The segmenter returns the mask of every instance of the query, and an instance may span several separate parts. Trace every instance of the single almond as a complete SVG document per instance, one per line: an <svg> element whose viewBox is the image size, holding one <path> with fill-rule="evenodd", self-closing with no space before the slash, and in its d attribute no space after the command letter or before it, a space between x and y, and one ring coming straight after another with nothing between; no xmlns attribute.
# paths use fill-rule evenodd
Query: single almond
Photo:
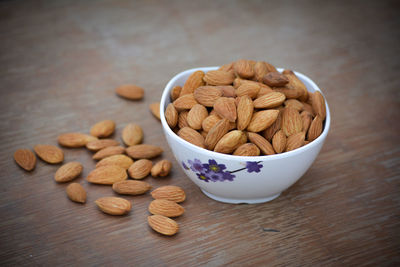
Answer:
<svg viewBox="0 0 400 267"><path fill-rule="evenodd" d="M250 97L246 95L239 98L239 102L237 108L237 129L240 130L245 130L248 126L252 118L253 113L254 109L253 102Z"/></svg>
<svg viewBox="0 0 400 267"><path fill-rule="evenodd" d="M289 81L289 80L285 75L278 72L270 72L265 75L264 74L263 80L262 78L263 83L267 84L268 86L277 87L283 86L290 82Z"/></svg>
<svg viewBox="0 0 400 267"><path fill-rule="evenodd" d="M271 141L276 132L281 129L282 121L282 112L281 109L276 120L273 124L262 132L263 137L269 141Z"/></svg>
<svg viewBox="0 0 400 267"><path fill-rule="evenodd" d="M211 70L206 73L203 79L206 82L210 85L231 85L235 78L234 74L231 72L224 71L218 70Z"/></svg>
<svg viewBox="0 0 400 267"><path fill-rule="evenodd" d="M303 106L304 111L306 111L310 113L310 114L314 116L315 115L312 107L309 103L304 102L300 102L304 105Z"/></svg>
<svg viewBox="0 0 400 267"><path fill-rule="evenodd" d="M284 102L286 98L284 94L279 92L271 92L261 96L254 100L254 107L257 108L264 108L262 109L270 108L274 108L279 106Z"/></svg>
<svg viewBox="0 0 400 267"><path fill-rule="evenodd" d="M199 130L202 128L202 123L204 119L208 116L208 112L205 106L204 106L200 104L195 104L190 110L187 117L187 121L189 125L192 129Z"/></svg>
<svg viewBox="0 0 400 267"><path fill-rule="evenodd" d="M181 96L173 102L174 107L178 110L192 109L191 108L195 105L199 103L195 100L195 99L193 94L186 94Z"/></svg>
<svg viewBox="0 0 400 267"><path fill-rule="evenodd" d="M233 66L234 62L230 62L232 63L225 64L221 66L218 70L227 71L233 70Z"/></svg>
<svg viewBox="0 0 400 267"><path fill-rule="evenodd" d="M125 145L130 146L140 144L143 140L143 131L139 124L132 123L128 123L124 128L122 132L122 139L125 144Z"/></svg>
<svg viewBox="0 0 400 267"><path fill-rule="evenodd" d="M68 147L72 148L83 147L89 142L97 140L97 138L93 136L85 134L79 133L65 133L58 136L58 142L61 146Z"/></svg>
<svg viewBox="0 0 400 267"><path fill-rule="evenodd" d="M237 148L234 152L233 155L244 156L259 156L260 154L260 150L255 144L251 143L245 143Z"/></svg>
<svg viewBox="0 0 400 267"><path fill-rule="evenodd" d="M68 198L72 201L79 203L85 203L86 201L86 192L84 188L78 183L72 183L67 186L66 191Z"/></svg>
<svg viewBox="0 0 400 267"><path fill-rule="evenodd" d="M259 148L264 155L271 155L275 154L275 152L272 146L269 142L269 141L265 139L265 138L258 134L250 132L248 132L247 135L248 135L248 139Z"/></svg>
<svg viewBox="0 0 400 267"><path fill-rule="evenodd" d="M130 201L127 200L122 198L116 197L104 197L100 198L95 201L96 205L100 208L100 210L107 214L112 215L123 215L129 212L130 211L132 206Z"/></svg>
<svg viewBox="0 0 400 267"><path fill-rule="evenodd" d="M305 139L305 133L303 132L299 132L289 136L287 139L286 146L286 151L290 151L298 148L304 145Z"/></svg>
<svg viewBox="0 0 400 267"><path fill-rule="evenodd" d="M234 89L234 87L230 85L225 85L227 86L215 86L218 88L222 91L222 96L227 97L236 97L235 87Z"/></svg>
<svg viewBox="0 0 400 267"><path fill-rule="evenodd" d="M178 127L180 128L189 127L187 120L188 112L188 111L184 110L186 111L183 111L179 112L178 117Z"/></svg>
<svg viewBox="0 0 400 267"><path fill-rule="evenodd" d="M238 130L234 130L230 132L229 132L222 137L217 143L214 149L215 152L223 153L228 154L232 153L236 148L245 143L246 143L247 139L247 138L243 131Z"/></svg>
<svg viewBox="0 0 400 267"><path fill-rule="evenodd" d="M254 69L252 64L249 60L239 59L241 60L237 60L234 64L234 67L233 67L236 74L240 77L245 79L249 79L253 77L255 74Z"/></svg>
<svg viewBox="0 0 400 267"><path fill-rule="evenodd" d="M31 171L35 168L36 164L36 157L32 151L28 149L19 149L15 151L14 155L14 159L18 165L22 168L27 171Z"/></svg>
<svg viewBox="0 0 400 267"><path fill-rule="evenodd" d="M61 166L56 172L54 177L56 182L68 182L74 179L79 176L82 172L83 168L82 164L78 162L70 162Z"/></svg>
<svg viewBox="0 0 400 267"><path fill-rule="evenodd" d="M290 107L288 107L283 110L282 117L282 129L286 135L288 137L293 134L301 132L303 126L301 117L298 111Z"/></svg>
<svg viewBox="0 0 400 267"><path fill-rule="evenodd" d="M165 111L165 118L167 122L171 129L175 127L177 125L178 121L178 116L179 116L177 111L172 103L169 103Z"/></svg>
<svg viewBox="0 0 400 267"><path fill-rule="evenodd" d="M115 90L118 95L124 98L132 100L139 100L143 98L144 94L144 89L138 86L134 85L122 85Z"/></svg>
<svg viewBox="0 0 400 267"><path fill-rule="evenodd" d="M98 151L104 148L112 146L118 146L120 143L118 141L111 139L99 139L87 143L85 147L91 151Z"/></svg>
<svg viewBox="0 0 400 267"><path fill-rule="evenodd" d="M101 121L92 126L91 131L90 129L90 134L93 136L101 138L103 137L107 137L113 134L113 133L115 129L115 122L111 120L104 120L102 121Z"/></svg>
<svg viewBox="0 0 400 267"><path fill-rule="evenodd" d="M62 150L56 146L50 145L39 144L34 146L34 150L36 154L37 154L39 158L48 163L55 164L62 162L64 159L64 154Z"/></svg>
<svg viewBox="0 0 400 267"><path fill-rule="evenodd" d="M153 145L145 144L137 144L139 145L134 145L127 148L126 147L126 152L131 158L136 159L149 159L154 158L162 154L163 153L163 149L161 147Z"/></svg>
<svg viewBox="0 0 400 267"><path fill-rule="evenodd" d="M212 150L216 147L215 146L222 137L229 131L230 125L228 120L226 119L221 119L211 128L207 135L205 139L205 145L207 149Z"/></svg>
<svg viewBox="0 0 400 267"><path fill-rule="evenodd" d="M184 208L180 205L173 201L168 200L164 199L154 199L149 205L148 210L151 214L156 215L160 215L168 217L176 217L180 216L185 212Z"/></svg>
<svg viewBox="0 0 400 267"><path fill-rule="evenodd" d="M198 103L207 107L213 107L214 104L217 99L222 96L223 93L221 89L217 86L201 86L194 90L194 97Z"/></svg>
<svg viewBox="0 0 400 267"><path fill-rule="evenodd" d="M174 86L171 91L170 94L172 102L173 101L177 99L180 95L182 88L181 86Z"/></svg>
<svg viewBox="0 0 400 267"><path fill-rule="evenodd" d="M107 157L106 157L101 160L96 164L96 168L103 166L114 165L127 169L133 164L133 160L129 157L125 155L120 155L122 154L118 155L114 155Z"/></svg>
<svg viewBox="0 0 400 267"><path fill-rule="evenodd" d="M173 220L167 217L160 215L150 215L152 216L148 216L148 223L151 228L155 231L159 233L164 235L171 236L175 234L179 231L179 227L177 223Z"/></svg>
<svg viewBox="0 0 400 267"><path fill-rule="evenodd" d="M147 159L140 159L132 164L129 168L128 170L129 176L133 178L134 179L142 179L149 175L149 174L151 171L153 165L151 161Z"/></svg>
<svg viewBox="0 0 400 267"><path fill-rule="evenodd" d="M189 127L183 127L185 128L181 128L178 132L178 136L190 143L200 147L204 148L204 138L200 133L193 129Z"/></svg>
<svg viewBox="0 0 400 267"><path fill-rule="evenodd" d="M218 116L219 115L213 114L208 116L203 120L202 124L202 128L205 132L209 132L214 125L219 121L222 119Z"/></svg>
<svg viewBox="0 0 400 267"><path fill-rule="evenodd" d="M139 195L143 194L147 192L152 188L150 184L146 182L142 181L130 180L126 180L118 182L117 182L112 185L112 188L116 193L126 195Z"/></svg>
<svg viewBox="0 0 400 267"><path fill-rule="evenodd" d="M266 62L261 61L257 61L254 67L255 76L254 77L256 81L261 82L262 82L264 76L269 72L267 67L265 63Z"/></svg>
<svg viewBox="0 0 400 267"><path fill-rule="evenodd" d="M86 179L88 182L96 184L112 185L113 183L127 179L127 174L125 169L119 166L113 165L109 165L105 166L102 166L95 169L89 173Z"/></svg>
<svg viewBox="0 0 400 267"><path fill-rule="evenodd" d="M200 70L194 72L189 76L185 82L185 83L181 90L180 95L181 96L194 93L195 89L203 85L204 85L203 77L205 76L204 72Z"/></svg>
<svg viewBox="0 0 400 267"><path fill-rule="evenodd" d="M178 203L182 202L186 199L186 195L184 191L181 187L168 185L169 186L163 186L159 187L151 192L152 197L155 199L164 199L173 201Z"/></svg>
<svg viewBox="0 0 400 267"><path fill-rule="evenodd" d="M286 136L282 130L280 130L276 132L272 139L272 145L276 153L281 153L285 150L286 146Z"/></svg>
<svg viewBox="0 0 400 267"><path fill-rule="evenodd" d="M238 97L246 95L253 99L256 98L260 90L260 86L258 84L254 83L244 83L238 87L235 92Z"/></svg>
<svg viewBox="0 0 400 267"><path fill-rule="evenodd" d="M160 102L154 102L149 105L149 108L152 114L159 120L160 120Z"/></svg>
<svg viewBox="0 0 400 267"><path fill-rule="evenodd" d="M222 118L226 118L227 119L231 122L235 122L237 117L237 113L235 101L233 98L224 97L220 97L214 104L214 109L218 115Z"/></svg>
<svg viewBox="0 0 400 267"><path fill-rule="evenodd" d="M249 124L247 128L248 131L253 132L259 132L264 130L272 125L276 120L278 116L279 112L279 110L263 110L255 113L253 115Z"/></svg>
<svg viewBox="0 0 400 267"><path fill-rule="evenodd" d="M307 111L302 111L300 115L302 120L302 131L307 132L310 126L313 119L312 116L312 114Z"/></svg>
<svg viewBox="0 0 400 267"><path fill-rule="evenodd" d="M125 148L121 146L108 146L110 147L106 147L98 151L94 154L92 158L95 160L100 160L107 157L115 155L117 155L125 153Z"/></svg>
<svg viewBox="0 0 400 267"><path fill-rule="evenodd" d="M264 84L261 85L264 85L260 87L260 90L257 96L257 98L258 98L266 94L268 94L276 91L273 90L273 89L268 86Z"/></svg>
<svg viewBox="0 0 400 267"><path fill-rule="evenodd" d="M288 79L289 81L289 87L290 87L300 92L299 100L304 102L307 101L308 97L308 91L306 87L302 81L297 77L293 71L289 70L284 70L283 73Z"/></svg>
<svg viewBox="0 0 400 267"><path fill-rule="evenodd" d="M320 116L321 120L324 121L326 116L326 112L325 101L323 95L318 91L317 91L313 93L312 98L312 106L315 114Z"/></svg>
<svg viewBox="0 0 400 267"><path fill-rule="evenodd" d="M304 107L303 103L296 99L289 99L284 102L285 107L290 107L295 109L299 112L301 112L304 108Z"/></svg>
<svg viewBox="0 0 400 267"><path fill-rule="evenodd" d="M158 162L152 167L151 171L151 175L154 177L163 177L167 176L170 172L172 165L172 164L169 160L165 160L165 159Z"/></svg>
<svg viewBox="0 0 400 267"><path fill-rule="evenodd" d="M319 137L322 132L323 128L323 122L320 116L318 114L313 120L310 126L308 131L307 138L308 141L312 141Z"/></svg>
<svg viewBox="0 0 400 267"><path fill-rule="evenodd" d="M302 92L293 88L290 88L286 86L282 86L284 87L275 87L272 89L276 92L279 92L284 94L287 99L294 99L300 97Z"/></svg>
<svg viewBox="0 0 400 267"><path fill-rule="evenodd" d="M271 64L267 62L264 62L268 70L268 72L277 72L277 69Z"/></svg>

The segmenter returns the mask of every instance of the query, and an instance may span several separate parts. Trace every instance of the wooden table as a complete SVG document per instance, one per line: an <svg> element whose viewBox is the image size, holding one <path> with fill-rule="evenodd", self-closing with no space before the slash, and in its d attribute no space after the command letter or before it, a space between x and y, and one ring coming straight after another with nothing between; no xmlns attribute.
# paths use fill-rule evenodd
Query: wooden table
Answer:
<svg viewBox="0 0 400 267"><path fill-rule="evenodd" d="M386 266L400 265L400 158L399 29L399 1L325 1L294 1L290 2L246 1L5 1L0 3L0 128L0 166L1 172L0 195L0 265L31 265L62 266L66 265L161 266L229 265L234 266L361 266L365 265ZM331 131L317 160L304 176L277 199L265 204L249 205L222 204L208 198L184 175L166 143L160 124L149 112L148 105L159 100L164 86L173 75L188 68L223 64L239 58L266 60L277 66L294 69L311 77L324 91L332 113ZM173 160L172 176L164 179L146 178L155 187L171 184L183 186L189 198L183 203L186 213L177 220L182 228L176 236L164 237L151 230L146 223L149 195L126 198L133 201L133 210L127 217L106 216L95 207L94 200L102 196L114 195L109 186L89 185L84 178L96 165L86 149L65 149L65 162L76 160L84 164L83 176L77 179L88 192L88 201L84 206L68 201L65 192L66 185L54 183L53 176L59 165L49 165L39 161L33 173L25 172L16 165L12 157L15 150L41 143L57 144L56 139L61 132L87 132L95 122L107 118L115 120L118 128L113 138L120 139L122 127L131 121L140 124L145 132L145 142L162 146L165 151L163 158ZM134 83L147 89L145 99L139 102L128 101L115 96L114 87L125 83Z"/></svg>

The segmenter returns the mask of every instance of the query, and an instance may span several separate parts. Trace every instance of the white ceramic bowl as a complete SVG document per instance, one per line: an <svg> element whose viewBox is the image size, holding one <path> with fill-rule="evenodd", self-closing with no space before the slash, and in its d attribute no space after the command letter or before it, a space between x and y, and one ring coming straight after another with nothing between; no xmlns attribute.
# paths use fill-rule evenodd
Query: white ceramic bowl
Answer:
<svg viewBox="0 0 400 267"><path fill-rule="evenodd" d="M229 155L215 152L198 147L182 139L171 130L165 119L164 112L170 102L170 90L176 85L182 86L191 73L198 70L207 71L216 69L219 67L204 67L187 70L178 74L169 81L165 88L161 99L160 108L161 121L166 138L173 153L186 175L209 197L215 200L227 203L260 203L269 201L278 197L281 193L292 185L304 174L314 161L321 149L329 131L331 118L328 104L326 104L326 118L323 132L315 141L292 151L274 155L249 157ZM310 92L321 91L314 82L303 74L295 72L297 76L306 86Z"/></svg>

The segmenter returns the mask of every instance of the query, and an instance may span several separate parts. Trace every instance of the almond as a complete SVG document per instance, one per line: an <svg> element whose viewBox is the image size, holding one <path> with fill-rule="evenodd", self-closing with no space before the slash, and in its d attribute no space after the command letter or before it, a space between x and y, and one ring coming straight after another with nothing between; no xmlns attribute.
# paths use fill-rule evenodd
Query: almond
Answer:
<svg viewBox="0 0 400 267"><path fill-rule="evenodd" d="M312 120L312 116L308 111L304 111L300 114L302 121L302 131L307 132L311 124Z"/></svg>
<svg viewBox="0 0 400 267"><path fill-rule="evenodd" d="M37 154L39 158L48 163L55 164L62 162L64 159L64 155L63 151L59 148L55 146L51 145L46 145L41 144L34 146L34 150L36 154Z"/></svg>
<svg viewBox="0 0 400 267"><path fill-rule="evenodd" d="M158 102L154 102L149 105L149 108L152 114L159 120L160 120L160 103Z"/></svg>
<svg viewBox="0 0 400 267"><path fill-rule="evenodd" d="M214 149L215 152L230 154L231 153L238 147L243 144L247 142L247 138L243 131L238 130L234 130L230 132L229 132L222 137L217 143Z"/></svg>
<svg viewBox="0 0 400 267"><path fill-rule="evenodd" d="M310 126L308 131L307 138L308 141L312 141L316 139L322 133L323 127L323 122L320 116L318 114L313 120Z"/></svg>
<svg viewBox="0 0 400 267"><path fill-rule="evenodd" d="M301 112L304 108L304 107L303 103L296 99L289 99L284 102L285 107L290 107L295 109L299 112Z"/></svg>
<svg viewBox="0 0 400 267"><path fill-rule="evenodd" d="M96 164L96 168L103 166L115 165L121 167L125 169L127 169L133 164L133 160L129 157L125 155L123 155L119 154L121 155L114 155L107 157L106 157L101 160Z"/></svg>
<svg viewBox="0 0 400 267"><path fill-rule="evenodd" d="M87 143L85 147L91 151L98 151L104 148L112 146L118 146L120 143L118 141L111 139L99 139Z"/></svg>
<svg viewBox="0 0 400 267"><path fill-rule="evenodd" d="M206 73L203 79L206 82L210 85L231 85L235 78L234 74L233 73L219 70L211 70Z"/></svg>
<svg viewBox="0 0 400 267"><path fill-rule="evenodd" d="M234 70L236 74L240 77L245 79L249 79L251 78L255 75L254 71L253 66L249 60L239 59L241 60L237 60L234 64Z"/></svg>
<svg viewBox="0 0 400 267"><path fill-rule="evenodd" d="M154 165L151 170L151 175L154 177L163 177L167 176L170 172L172 165L172 163L168 160L161 160Z"/></svg>
<svg viewBox="0 0 400 267"><path fill-rule="evenodd" d="M28 149L19 149L15 151L14 155L14 159L18 165L22 168L27 171L30 171L34 169L36 165L36 157L32 151Z"/></svg>
<svg viewBox="0 0 400 267"><path fill-rule="evenodd" d="M206 137L205 141L205 145L207 149L212 150L216 147L215 146L218 142L229 130L230 124L229 126L229 121L226 119L221 119L211 128Z"/></svg>
<svg viewBox="0 0 400 267"><path fill-rule="evenodd" d="M282 118L282 129L286 135L288 137L293 134L301 132L303 126L301 117L298 111L290 107L283 109Z"/></svg>
<svg viewBox="0 0 400 267"><path fill-rule="evenodd" d="M72 183L67 186L66 191L68 198L72 201L79 203L85 203L86 201L86 192L82 186L80 184L76 183Z"/></svg>
<svg viewBox="0 0 400 267"><path fill-rule="evenodd" d="M208 112L205 106L204 106L200 104L195 104L190 110L187 117L187 121L190 127L196 130L198 130L202 128L202 123L204 119L208 116Z"/></svg>
<svg viewBox="0 0 400 267"><path fill-rule="evenodd" d="M271 126L276 120L278 116L279 112L279 110L264 110L254 113L249 124L247 128L248 131L253 132L259 132Z"/></svg>
<svg viewBox="0 0 400 267"><path fill-rule="evenodd" d="M270 72L265 75L264 74L263 80L262 78L263 83L267 84L268 86L277 87L283 86L289 83L289 79L284 75L278 72Z"/></svg>
<svg viewBox="0 0 400 267"><path fill-rule="evenodd" d="M88 182L96 184L112 185L113 183L127 179L127 174L125 169L119 166L113 165L109 165L105 166L102 166L95 169L89 173L86 179Z"/></svg>
<svg viewBox="0 0 400 267"><path fill-rule="evenodd" d="M173 87L170 93L171 99L173 101L177 99L180 95L182 87L180 86L176 86L174 87Z"/></svg>
<svg viewBox="0 0 400 267"><path fill-rule="evenodd" d="M187 120L188 112L189 111L183 111L178 114L178 127L180 128L189 127Z"/></svg>
<svg viewBox="0 0 400 267"><path fill-rule="evenodd" d="M171 129L175 127L177 125L178 121L178 113L173 104L171 102L167 107L165 111L165 118L167 122L167 123L171 128Z"/></svg>
<svg viewBox="0 0 400 267"><path fill-rule="evenodd" d="M86 145L89 142L97 140L97 138L93 136L85 134L79 133L66 133L58 136L58 142L61 146L73 148L82 147Z"/></svg>
<svg viewBox="0 0 400 267"><path fill-rule="evenodd" d="M286 151L290 151L298 148L304 145L305 139L305 133L303 132L299 132L289 136L287 139L286 146Z"/></svg>
<svg viewBox="0 0 400 267"><path fill-rule="evenodd" d="M301 91L293 89L294 88L284 87L275 87L272 89L276 92L279 92L284 94L287 99L293 99L297 98L301 96Z"/></svg>
<svg viewBox="0 0 400 267"><path fill-rule="evenodd" d="M79 176L82 172L83 168L82 164L78 162L70 162L61 166L56 172L54 177L56 182L68 182L74 179Z"/></svg>
<svg viewBox="0 0 400 267"><path fill-rule="evenodd" d="M233 98L221 97L214 103L214 109L218 115L222 118L226 118L231 122L235 122L237 115L235 100Z"/></svg>
<svg viewBox="0 0 400 267"><path fill-rule="evenodd" d="M257 62L256 63L254 67L255 77L255 78L258 82L262 82L264 76L269 72L267 67L265 63L266 62L259 61Z"/></svg>
<svg viewBox="0 0 400 267"><path fill-rule="evenodd" d="M98 207L105 213L111 215L123 215L129 212L130 211L132 206L130 201L117 197L104 197L97 199L95 202Z"/></svg>
<svg viewBox="0 0 400 267"><path fill-rule="evenodd" d="M124 98L132 100L139 100L143 98L144 94L144 89L138 86L134 85L122 85L115 90L118 95Z"/></svg>
<svg viewBox="0 0 400 267"><path fill-rule="evenodd" d="M276 120L272 125L262 132L262 135L269 141L271 141L274 135L277 131L281 129L282 121L282 111L280 111Z"/></svg>
<svg viewBox="0 0 400 267"><path fill-rule="evenodd" d="M284 70L283 73L288 79L289 81L289 87L293 88L298 91L300 92L299 100L304 102L307 101L308 97L308 91L306 87L303 82L299 79L298 78L293 71L289 70Z"/></svg>
<svg viewBox="0 0 400 267"><path fill-rule="evenodd" d="M180 95L181 96L194 93L195 89L203 85L204 85L203 77L205 76L204 72L199 70L194 72L189 76L181 90Z"/></svg>
<svg viewBox="0 0 400 267"><path fill-rule="evenodd" d="M259 148L264 155L271 155L275 154L275 152L271 144L265 138L258 134L250 132L248 132L247 135L248 135L248 139Z"/></svg>
<svg viewBox="0 0 400 267"><path fill-rule="evenodd" d="M249 124L251 120L253 113L254 109L253 102L250 97L246 95L241 97L240 96L237 108L237 129L240 130L245 130Z"/></svg>
<svg viewBox="0 0 400 267"><path fill-rule="evenodd" d="M141 159L135 162L129 167L128 172L130 176L131 177L135 179L142 179L149 175L153 165L151 161L147 159Z"/></svg>
<svg viewBox="0 0 400 267"><path fill-rule="evenodd" d="M276 132L272 139L272 145L276 153L281 153L285 150L286 146L286 136L282 130L280 130Z"/></svg>
<svg viewBox="0 0 400 267"><path fill-rule="evenodd" d="M177 223L173 220L167 217L160 215L151 215L153 216L148 216L148 223L151 228L155 231L159 233L164 235L171 236L175 234L179 231L179 227Z"/></svg>
<svg viewBox="0 0 400 267"><path fill-rule="evenodd" d="M326 116L326 112L325 101L323 95L318 91L317 91L313 93L312 98L312 107L314 111L315 114L320 116L321 120L324 121Z"/></svg>
<svg viewBox="0 0 400 267"><path fill-rule="evenodd" d="M101 138L103 137L107 137L113 134L113 133L115 129L115 122L111 120L104 120L102 121L101 121L92 126L91 131L90 129L90 134L93 136Z"/></svg>
<svg viewBox="0 0 400 267"><path fill-rule="evenodd" d="M203 136L204 140L207 136L208 132L207 132L203 130L199 133Z"/></svg>
<svg viewBox="0 0 400 267"><path fill-rule="evenodd" d="M202 128L205 132L209 132L214 125L219 121L222 119L217 115L213 114L214 115L210 115L205 118L202 123Z"/></svg>
<svg viewBox="0 0 400 267"><path fill-rule="evenodd" d="M130 146L140 144L143 140L143 131L141 127L137 124L133 123L128 123L124 128L122 132L122 139L125 144L125 145Z"/></svg>
<svg viewBox="0 0 400 267"><path fill-rule="evenodd" d="M180 110L191 109L194 105L198 104L196 100L195 99L193 94L186 94L181 96L173 102L174 107L178 110Z"/></svg>
<svg viewBox="0 0 400 267"><path fill-rule="evenodd" d="M227 97L236 97L235 88L232 86L228 85L226 86L215 86L218 88L222 91L222 96Z"/></svg>
<svg viewBox="0 0 400 267"><path fill-rule="evenodd" d="M182 206L173 201L168 200L164 199L154 199L150 204L148 208L149 212L154 215L160 215L168 217L177 217L183 214L185 210Z"/></svg>
<svg viewBox="0 0 400 267"><path fill-rule="evenodd" d="M183 127L185 128L181 128L178 132L178 136L180 136L180 137L188 142L200 147L204 148L204 139L202 135L200 133L193 129L189 127Z"/></svg>
<svg viewBox="0 0 400 267"><path fill-rule="evenodd" d="M310 114L314 116L314 112L311 105L305 102L300 102L304 105L303 106L304 111L306 111L310 113Z"/></svg>
<svg viewBox="0 0 400 267"><path fill-rule="evenodd" d="M268 94L274 92L275 92L275 91L266 85L264 85L260 87L260 90L257 96L257 98L258 98L266 94Z"/></svg>
<svg viewBox="0 0 400 267"><path fill-rule="evenodd" d="M179 203L184 201L186 199L186 195L184 191L181 187L177 186L172 186L168 185L170 186L163 186L156 189L151 192L152 197L155 199L164 199L172 201Z"/></svg>
<svg viewBox="0 0 400 267"><path fill-rule="evenodd" d="M113 155L117 155L125 153L125 148L121 146L111 146L104 148L95 153L92 158L95 160L100 160L102 159Z"/></svg>
<svg viewBox="0 0 400 267"><path fill-rule="evenodd" d="M277 69L271 64L267 62L264 62L268 70L268 72L277 72Z"/></svg>
<svg viewBox="0 0 400 267"><path fill-rule="evenodd" d="M251 143L247 143L240 146L234 151L233 155L244 156L259 156L260 154L260 150L255 144Z"/></svg>
<svg viewBox="0 0 400 267"><path fill-rule="evenodd" d="M263 109L270 108L274 108L279 106L284 102L286 98L285 95L279 92L271 92L263 95L254 100L254 107L257 108L265 108Z"/></svg>
<svg viewBox="0 0 400 267"><path fill-rule="evenodd" d="M127 148L126 147L126 152L128 155L134 159L149 159L154 158L162 154L164 150L160 147L154 145L144 144L137 144L139 145L134 145Z"/></svg>
<svg viewBox="0 0 400 267"><path fill-rule="evenodd" d="M247 95L251 98L253 99L256 98L260 90L260 86L258 84L254 83L243 83L243 84L239 86L236 90L236 96L240 97L241 96Z"/></svg>
<svg viewBox="0 0 400 267"><path fill-rule="evenodd" d="M117 182L112 185L112 188L116 193L126 195L139 195L143 194L147 192L152 188L150 184L146 182L142 181L130 180L126 180L118 182Z"/></svg>
<svg viewBox="0 0 400 267"><path fill-rule="evenodd" d="M197 102L207 107L212 107L217 99L223 95L222 91L219 87L215 86L202 86L195 89L194 93L194 97Z"/></svg>
<svg viewBox="0 0 400 267"><path fill-rule="evenodd" d="M227 71L233 70L233 66L234 62L230 62L232 63L225 64L221 66L218 70Z"/></svg>

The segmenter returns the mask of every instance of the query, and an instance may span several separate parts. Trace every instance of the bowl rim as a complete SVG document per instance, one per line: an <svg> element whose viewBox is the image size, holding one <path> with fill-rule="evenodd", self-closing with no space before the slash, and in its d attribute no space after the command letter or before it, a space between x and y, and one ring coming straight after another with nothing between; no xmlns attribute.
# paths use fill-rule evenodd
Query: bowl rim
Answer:
<svg viewBox="0 0 400 267"><path fill-rule="evenodd" d="M311 149L325 140L330 128L331 119L329 107L325 96L315 82L305 75L296 71L293 71L300 79L308 82L314 89L318 91L324 96L326 109L326 116L324 129L320 136L308 144L291 151L272 155L254 156L240 156L220 153L199 147L183 139L173 132L166 121L164 112L168 97L170 97L170 92L173 87L175 82L182 76L200 70L206 72L212 70L217 70L219 66L213 66L211 67L200 67L188 69L177 74L168 82L163 91L160 103L160 117L162 126L165 133L168 134L180 144L187 146L200 153L206 153L213 157L221 158L222 157L229 160L242 161L255 161L278 160L278 159L291 157L302 153L307 150ZM283 72L283 68L276 68L279 72Z"/></svg>

